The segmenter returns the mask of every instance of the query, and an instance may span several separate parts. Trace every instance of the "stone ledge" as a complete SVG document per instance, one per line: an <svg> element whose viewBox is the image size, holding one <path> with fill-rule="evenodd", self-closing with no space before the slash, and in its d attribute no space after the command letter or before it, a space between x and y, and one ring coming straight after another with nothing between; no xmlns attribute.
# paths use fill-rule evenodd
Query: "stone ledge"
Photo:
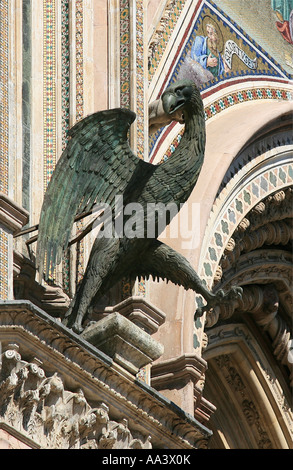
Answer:
<svg viewBox="0 0 293 470"><path fill-rule="evenodd" d="M115 312L109 314L101 320L88 327L81 335L84 339L98 348L111 357L116 362L133 374L137 374L141 368L159 358L163 353L163 346L155 340L148 334L139 327L123 316L119 313Z"/></svg>
<svg viewBox="0 0 293 470"><path fill-rule="evenodd" d="M22 227L28 222L29 218L29 214L26 210L19 206L17 204L4 194L0 192L0 222L14 234L21 230Z"/></svg>
<svg viewBox="0 0 293 470"><path fill-rule="evenodd" d="M160 310L153 305L146 299L141 296L133 296L126 299L113 307L108 307L105 309L105 313L119 312L122 315L127 318L142 329L151 334L155 333L158 329L165 321L166 316L165 313Z"/></svg>
<svg viewBox="0 0 293 470"><path fill-rule="evenodd" d="M152 376L152 386L157 389L169 388L170 386L175 387L178 381L188 381L192 380L195 385L203 376L207 367L206 361L196 354L185 354L185 355L160 362L152 366L151 374Z"/></svg>
<svg viewBox="0 0 293 470"><path fill-rule="evenodd" d="M137 379L126 370L114 362L111 358L38 308L28 301L5 301L0 304L0 339L2 351L11 343L17 343L23 360L30 361L37 359L47 377L51 378L57 373L62 379L65 389L72 392L82 389L86 401L94 408L100 403L105 403L109 408L109 415L120 421L127 418L128 428L134 436L136 432L151 437L151 444L157 448L182 449L190 449L206 447L208 440L212 433L192 416L184 411L151 387Z"/></svg>

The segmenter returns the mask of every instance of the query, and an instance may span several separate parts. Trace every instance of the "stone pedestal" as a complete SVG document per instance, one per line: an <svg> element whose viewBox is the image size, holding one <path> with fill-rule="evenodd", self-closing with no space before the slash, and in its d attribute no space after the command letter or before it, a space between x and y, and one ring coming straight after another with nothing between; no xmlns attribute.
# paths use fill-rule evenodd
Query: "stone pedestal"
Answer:
<svg viewBox="0 0 293 470"><path fill-rule="evenodd" d="M115 312L108 315L101 320L91 325L82 333L82 337L87 341L108 355L117 363L133 374L137 374L141 368L159 358L163 353L163 346L152 338L150 335L119 313Z"/></svg>
<svg viewBox="0 0 293 470"><path fill-rule="evenodd" d="M155 333L158 329L165 321L166 316L164 312L163 312L152 304L142 296L132 296L121 302L113 307L107 307L104 312L107 314L114 312L118 312L143 330L151 335Z"/></svg>

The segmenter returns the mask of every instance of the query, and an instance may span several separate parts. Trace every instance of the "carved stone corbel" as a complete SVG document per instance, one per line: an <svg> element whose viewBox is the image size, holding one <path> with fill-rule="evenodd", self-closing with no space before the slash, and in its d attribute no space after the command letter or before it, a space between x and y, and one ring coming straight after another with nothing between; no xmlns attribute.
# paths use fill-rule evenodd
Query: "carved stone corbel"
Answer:
<svg viewBox="0 0 293 470"><path fill-rule="evenodd" d="M206 326L209 327L215 325L219 318L226 320L231 317L235 312L239 313L252 315L255 322L263 331L267 332L272 342L272 346L273 352L277 360L286 365L290 371L290 385L293 386L293 365L290 358L291 344L292 341L289 327L278 313L279 303L279 295L274 285L268 284L263 286L255 285L247 286L243 286L243 294L242 299L238 299L228 304L217 307L210 314L207 318Z"/></svg>

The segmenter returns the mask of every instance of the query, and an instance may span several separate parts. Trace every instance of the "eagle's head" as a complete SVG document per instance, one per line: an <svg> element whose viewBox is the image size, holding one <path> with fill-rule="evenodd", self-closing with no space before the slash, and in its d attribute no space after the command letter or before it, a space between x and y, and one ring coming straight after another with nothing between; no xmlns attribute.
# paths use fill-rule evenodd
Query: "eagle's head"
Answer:
<svg viewBox="0 0 293 470"><path fill-rule="evenodd" d="M193 110L195 110L197 102L201 102L200 93L194 82L187 80L182 80L176 82L168 87L161 96L164 112L174 119L179 120L178 118L181 116L181 120L185 122L187 115Z"/></svg>
<svg viewBox="0 0 293 470"><path fill-rule="evenodd" d="M163 93L160 98L149 104L149 134L156 132L160 128L169 124L173 121L176 121L182 124L186 123L188 121L188 117L195 113L201 113L203 116L203 107L200 93L195 83L189 80L182 80L176 82L168 87Z"/></svg>

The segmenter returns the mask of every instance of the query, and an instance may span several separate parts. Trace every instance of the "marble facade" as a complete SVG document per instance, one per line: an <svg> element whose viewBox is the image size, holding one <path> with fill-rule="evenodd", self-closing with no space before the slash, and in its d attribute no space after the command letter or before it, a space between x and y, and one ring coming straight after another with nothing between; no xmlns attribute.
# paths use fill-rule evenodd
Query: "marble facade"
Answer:
<svg viewBox="0 0 293 470"><path fill-rule="evenodd" d="M1 158L0 170L0 448L186 449L207 448L246 449L263 448L284 449L292 447L292 209L293 155L292 128L293 97L291 57L292 48L275 27L276 15L269 0L264 0L258 13L267 29L258 30L254 1L234 2L202 0L59 0L1 0L0 5ZM197 233L189 247L184 247L181 238L167 240L168 244L186 256L211 289L224 288L233 284L244 287L243 300L224 309L216 309L194 323L194 311L202 300L197 294L161 281L137 280L133 285L126 279L110 293L92 315L105 336L105 329L114 337L112 347L95 336L78 337L60 323L84 271L92 242L90 235L70 248L62 265L57 268L49 285L40 283L36 277L34 262L36 229L18 238L19 230L37 225L44 193L56 163L68 140L68 130L76 122L94 111L123 106L137 112L137 118L130 134L131 145L139 157L156 164L170 157L180 141L183 129L179 123L148 136L148 104L157 98L166 86L186 72L194 39L203 35L208 21L214 24L221 39L221 53L230 65L221 76L205 75L200 84L205 109L207 136L205 160L200 177L187 205L198 204L201 210ZM86 222L80 221L74 229L77 235Z"/></svg>

